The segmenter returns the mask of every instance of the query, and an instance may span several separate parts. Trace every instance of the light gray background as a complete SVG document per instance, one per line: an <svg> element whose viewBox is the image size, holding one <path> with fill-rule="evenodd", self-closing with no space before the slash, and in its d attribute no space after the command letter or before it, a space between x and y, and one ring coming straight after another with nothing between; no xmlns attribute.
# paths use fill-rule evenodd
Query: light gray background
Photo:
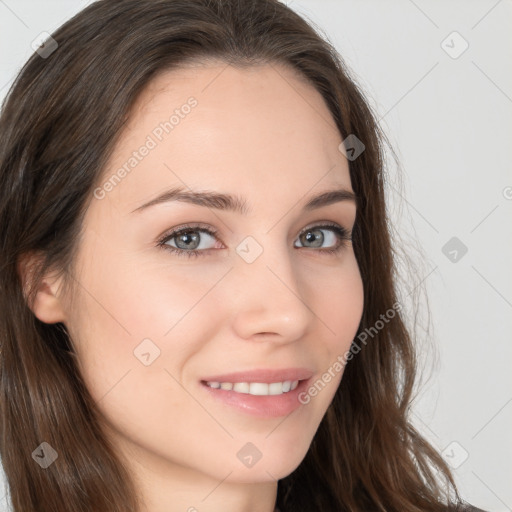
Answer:
<svg viewBox="0 0 512 512"><path fill-rule="evenodd" d="M422 282L428 292L436 353L423 351L430 362L414 410L414 423L453 466L464 499L491 512L512 511L512 387L511 383L512 281L512 174L510 169L512 124L512 1L500 0L413 0L285 0L288 5L317 24L342 55L363 88L399 156L405 179L403 190L393 184L394 164L390 162L389 211L404 237L418 241L425 254L424 272L407 285L409 292ZM17 71L31 54L31 43L42 31L51 32L90 2L74 0L0 0L0 100L4 97ZM442 247L455 236L469 249L456 263L443 254ZM470 47L454 59L462 47L463 41L451 34L456 30ZM7 510L5 491L0 486L0 510Z"/></svg>

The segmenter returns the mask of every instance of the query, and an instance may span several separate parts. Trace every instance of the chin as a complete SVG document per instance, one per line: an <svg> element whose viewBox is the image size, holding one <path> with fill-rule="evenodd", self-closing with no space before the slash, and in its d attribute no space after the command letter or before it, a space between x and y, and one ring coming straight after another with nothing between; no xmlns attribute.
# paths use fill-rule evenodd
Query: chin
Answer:
<svg viewBox="0 0 512 512"><path fill-rule="evenodd" d="M269 482L279 480L286 477L296 470L306 455L310 445L297 447L296 442L293 448L287 446L272 448L267 448L269 453L266 457L263 453L260 459L254 462L252 466L244 467L244 463L240 463L229 477L231 482L246 483ZM227 473L234 468L226 468Z"/></svg>

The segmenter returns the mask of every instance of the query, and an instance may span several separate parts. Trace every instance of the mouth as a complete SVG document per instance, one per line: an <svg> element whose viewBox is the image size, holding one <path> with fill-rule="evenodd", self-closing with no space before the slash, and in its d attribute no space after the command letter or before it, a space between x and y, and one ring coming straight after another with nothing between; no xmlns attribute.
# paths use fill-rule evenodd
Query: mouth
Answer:
<svg viewBox="0 0 512 512"><path fill-rule="evenodd" d="M285 381L281 381L268 383L260 382L230 382L208 381L201 381L201 383L211 388L224 390L228 391L232 391L236 393L248 394L258 396L271 396L280 395L296 389L302 380L287 380Z"/></svg>
<svg viewBox="0 0 512 512"><path fill-rule="evenodd" d="M246 414L263 417L275 417L284 416L305 405L300 399L301 394L308 388L313 376L312 371L291 369L279 372L268 370L249 372L239 372L235 374L225 375L200 380L201 387L214 402L237 410ZM277 377L278 374L284 376L283 380Z"/></svg>

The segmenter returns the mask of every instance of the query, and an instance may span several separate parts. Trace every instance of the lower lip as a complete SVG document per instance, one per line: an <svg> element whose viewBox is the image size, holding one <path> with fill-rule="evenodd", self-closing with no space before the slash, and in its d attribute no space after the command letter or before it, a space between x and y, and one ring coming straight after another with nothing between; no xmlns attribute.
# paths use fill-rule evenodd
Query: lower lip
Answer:
<svg viewBox="0 0 512 512"><path fill-rule="evenodd" d="M213 399L236 408L247 414L263 417L278 417L288 415L303 404L299 400L299 394L307 388L310 379L300 381L295 389L279 395L254 395L216 388L212 388L202 381L200 386L205 389Z"/></svg>

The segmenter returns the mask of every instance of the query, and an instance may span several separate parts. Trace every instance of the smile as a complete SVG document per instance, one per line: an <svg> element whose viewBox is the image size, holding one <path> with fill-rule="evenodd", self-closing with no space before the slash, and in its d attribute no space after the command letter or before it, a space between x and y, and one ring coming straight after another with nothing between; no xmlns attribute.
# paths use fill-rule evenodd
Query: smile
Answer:
<svg viewBox="0 0 512 512"><path fill-rule="evenodd" d="M238 382L234 383L228 382L223 382L209 381L205 384L211 388L232 391L239 393L255 395L280 395L295 389L299 385L299 380L285 380L287 381L268 383L250 382Z"/></svg>

